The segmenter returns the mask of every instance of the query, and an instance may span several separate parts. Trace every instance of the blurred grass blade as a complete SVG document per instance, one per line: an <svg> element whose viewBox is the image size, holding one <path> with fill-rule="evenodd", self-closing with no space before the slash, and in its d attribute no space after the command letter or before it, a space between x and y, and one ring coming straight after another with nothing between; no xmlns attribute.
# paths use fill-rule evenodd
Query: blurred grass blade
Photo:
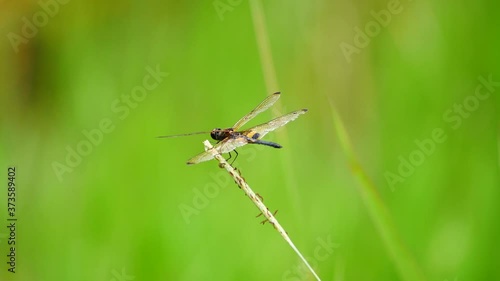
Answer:
<svg viewBox="0 0 500 281"><path fill-rule="evenodd" d="M271 93L280 91L275 68L266 26L266 22L261 0L250 0L249 2L255 33L261 65L266 86L267 93ZM286 176L285 181L286 186L289 188L292 202L297 208L297 210L303 210L300 196L299 187L294 173L289 172L294 170L292 164L294 162L290 153L283 153L280 159L282 163L281 167ZM286 128L281 129L276 135L280 136L280 143L285 147L289 147L289 139ZM276 117L285 113L279 101L274 107L273 114ZM301 225L304 220L302 212L297 212L296 217Z"/></svg>
<svg viewBox="0 0 500 281"><path fill-rule="evenodd" d="M331 112L336 131L340 141L341 146L348 158L353 173L360 182L358 186L358 190L369 215L382 239L385 246L399 273L402 280L412 281L417 280L425 280L425 277L412 256L405 247L394 225L387 209L376 190L375 186L363 169L357 160L346 130L330 99Z"/></svg>
<svg viewBox="0 0 500 281"><path fill-rule="evenodd" d="M254 26L255 32L256 40L258 47L260 58L262 68L266 85L267 92L270 93L279 91L279 88L274 65L269 41L266 26L265 18L260 0L250 0L251 14Z"/></svg>
<svg viewBox="0 0 500 281"><path fill-rule="evenodd" d="M497 151L498 155L497 158L498 162L497 160L498 171L500 174L500 126L497 134Z"/></svg>

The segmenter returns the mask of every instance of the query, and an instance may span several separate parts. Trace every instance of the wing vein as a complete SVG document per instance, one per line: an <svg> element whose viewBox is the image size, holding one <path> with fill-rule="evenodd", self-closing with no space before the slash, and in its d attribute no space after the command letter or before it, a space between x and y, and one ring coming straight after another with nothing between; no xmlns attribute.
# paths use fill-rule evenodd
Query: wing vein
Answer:
<svg viewBox="0 0 500 281"><path fill-rule="evenodd" d="M263 101L255 108L246 115L239 120L232 128L236 131L249 121L262 112L266 110L270 107L278 100L280 96L280 92L277 92L269 96Z"/></svg>

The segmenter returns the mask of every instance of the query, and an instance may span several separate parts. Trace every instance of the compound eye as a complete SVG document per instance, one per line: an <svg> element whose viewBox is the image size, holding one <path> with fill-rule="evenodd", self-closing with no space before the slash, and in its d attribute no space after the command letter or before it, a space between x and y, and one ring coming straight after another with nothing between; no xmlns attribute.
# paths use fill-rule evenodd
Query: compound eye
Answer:
<svg viewBox="0 0 500 281"><path fill-rule="evenodd" d="M210 136L211 134L212 139L217 140L219 140L220 136L220 130L222 129L218 128L216 128L212 130Z"/></svg>

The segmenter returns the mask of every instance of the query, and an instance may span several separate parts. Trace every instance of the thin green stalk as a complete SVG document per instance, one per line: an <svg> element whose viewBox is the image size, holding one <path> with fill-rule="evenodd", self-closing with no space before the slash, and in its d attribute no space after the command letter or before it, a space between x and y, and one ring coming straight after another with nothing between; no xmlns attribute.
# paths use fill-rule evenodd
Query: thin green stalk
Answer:
<svg viewBox="0 0 500 281"><path fill-rule="evenodd" d="M418 280L425 280L423 273L410 253L406 248L402 241L387 209L377 192L374 184L363 169L356 157L348 135L342 122L333 105L330 101L333 120L340 142L342 148L346 154L353 173L359 181L358 190L369 215L382 239L387 251L395 264L398 272L403 280L411 281Z"/></svg>
<svg viewBox="0 0 500 281"><path fill-rule="evenodd" d="M280 91L270 45L269 38L267 31L265 18L261 2L260 0L250 0L251 13L254 26L257 44L266 87L267 93L272 93ZM282 164L281 166L286 176L285 180L287 188L289 189L292 196L292 201L298 210L302 210L301 203L299 196L299 189L296 183L293 173L290 173L293 169L292 165L293 161L290 153L283 153L281 158ZM289 139L285 127L279 132L276 133L280 136L280 142L284 147L288 147ZM280 103L278 103L275 107L279 113L283 114L284 113ZM304 221L302 213L298 213L297 218L301 223Z"/></svg>
<svg viewBox="0 0 500 281"><path fill-rule="evenodd" d="M250 3L251 13L253 21L258 48L265 81L266 85L267 92L270 93L280 91L277 79L269 41L267 31L266 25L265 18L260 0L251 0Z"/></svg>
<svg viewBox="0 0 500 281"><path fill-rule="evenodd" d="M499 130L497 134L497 147L498 157L497 155L498 164L497 164L499 172L500 172L500 127Z"/></svg>

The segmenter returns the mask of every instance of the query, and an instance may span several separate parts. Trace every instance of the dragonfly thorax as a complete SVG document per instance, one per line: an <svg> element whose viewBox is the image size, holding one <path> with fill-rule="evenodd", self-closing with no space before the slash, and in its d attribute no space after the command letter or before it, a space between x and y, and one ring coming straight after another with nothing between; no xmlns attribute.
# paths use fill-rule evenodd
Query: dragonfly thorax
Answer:
<svg viewBox="0 0 500 281"><path fill-rule="evenodd" d="M216 128L212 130L210 134L212 138L212 139L220 141L224 140L224 139L230 135L233 130L230 128L226 129Z"/></svg>

